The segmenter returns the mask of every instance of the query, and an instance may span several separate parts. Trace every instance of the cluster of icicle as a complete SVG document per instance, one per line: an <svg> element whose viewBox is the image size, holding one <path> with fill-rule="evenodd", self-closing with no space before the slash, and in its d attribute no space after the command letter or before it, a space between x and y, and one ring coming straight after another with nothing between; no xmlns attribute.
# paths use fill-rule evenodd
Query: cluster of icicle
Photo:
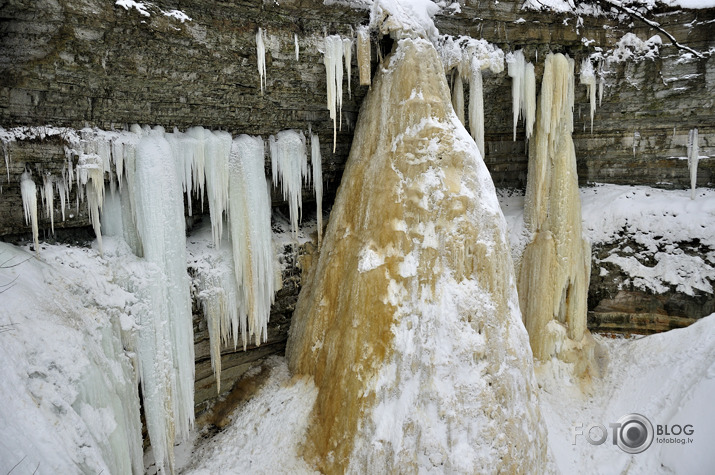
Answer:
<svg viewBox="0 0 715 475"><path fill-rule="evenodd" d="M495 74L502 72L504 67L504 54L502 50L484 40L478 40L464 36L456 38L449 36L441 36L437 46L440 57L446 72L453 71L452 92L452 101L453 107L460 121L465 125L465 114L463 82L468 81L469 87L468 122L471 136L475 141L483 158L485 154L484 130L483 71L488 70Z"/></svg>
<svg viewBox="0 0 715 475"><path fill-rule="evenodd" d="M85 200L101 251L102 233L123 238L136 254L150 262L156 274L143 288L133 289L147 301L147 312L139 317L141 325L136 349L148 429L158 466L173 472L173 444L187 435L193 425L193 393L194 371L193 334L185 235L184 202L192 215L192 200L208 201L214 247L220 249L226 223L231 242L228 272L198 275L198 296L207 318L211 341L211 357L220 391L220 344L231 342L237 347L240 333L244 350L251 337L257 346L267 338L267 324L277 285L270 218L271 214L270 190L264 173L265 147L263 138L244 135L234 138L227 132L211 131L198 127L167 133L160 126L153 129L134 125L129 131L63 130L67 162L60 179L44 173L40 191L46 214L54 221L54 193L59 192L63 220L73 184L77 184L77 210ZM289 202L294 234L300 217L302 184L310 180L305 137L298 131L284 131L269 139L275 182L281 182L285 199ZM32 225L36 249L38 245L38 210L37 187L29 170L20 179L25 216ZM311 133L313 187L318 198L318 220L322 221L322 177L319 138ZM3 132L3 137L36 138L18 129Z"/></svg>
<svg viewBox="0 0 715 475"><path fill-rule="evenodd" d="M354 41L352 37L342 37L338 35L325 36L323 49L324 57L324 63L326 70L327 105L334 126L333 151L335 153L337 129L341 128L342 120L341 114L343 91L343 58L347 82L348 94L351 95L352 60L352 53ZM360 85L370 85L371 79L371 58L370 31L368 26L360 26L357 30L356 36L357 40L357 60Z"/></svg>
<svg viewBox="0 0 715 475"><path fill-rule="evenodd" d="M536 82L533 62L526 62L523 50L518 50L507 55L508 74L512 79L513 123L513 140L516 141L516 131L519 118L524 118L526 139L528 141L533 132L534 125L536 118Z"/></svg>

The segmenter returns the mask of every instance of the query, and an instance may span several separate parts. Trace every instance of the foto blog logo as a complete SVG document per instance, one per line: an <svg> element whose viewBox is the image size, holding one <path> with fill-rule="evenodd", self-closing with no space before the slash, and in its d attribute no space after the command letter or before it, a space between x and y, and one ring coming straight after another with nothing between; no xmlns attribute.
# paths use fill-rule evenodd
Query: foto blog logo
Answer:
<svg viewBox="0 0 715 475"><path fill-rule="evenodd" d="M630 454L637 454L643 452L649 448L653 441L654 437L654 431L653 426L649 420L643 415L635 413L623 415L617 422L607 424L611 430L611 440L613 445L617 445L623 451ZM608 432L606 428L603 424L593 424L587 427L585 431L582 422L573 426L573 444L575 445L579 436L585 437L587 442L593 445L600 445L606 442L608 438Z"/></svg>

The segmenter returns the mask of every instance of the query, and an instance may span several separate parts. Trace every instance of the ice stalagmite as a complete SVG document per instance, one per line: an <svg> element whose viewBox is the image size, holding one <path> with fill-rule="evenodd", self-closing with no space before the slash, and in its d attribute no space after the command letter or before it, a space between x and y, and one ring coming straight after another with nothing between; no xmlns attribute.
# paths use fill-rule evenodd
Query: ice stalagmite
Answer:
<svg viewBox="0 0 715 475"><path fill-rule="evenodd" d="M695 200L695 191L697 184L697 171L699 159L699 146L698 129L696 128L689 131L688 146L688 166L690 174L691 195L691 199Z"/></svg>
<svg viewBox="0 0 715 475"><path fill-rule="evenodd" d="M574 61L561 54L549 54L546 59L536 124L536 132L530 150L525 207L525 224L534 238L524 251L519 272L519 295L521 307L535 359L546 361L554 357L575 364L576 375L585 376L591 366L593 347L593 340L586 328L587 300L591 258L590 245L582 236L581 204L577 180L575 151L571 134L573 129Z"/></svg>
<svg viewBox="0 0 715 475"><path fill-rule="evenodd" d="M148 431L158 467L173 473L173 445L188 435L194 420L193 388L194 382L194 352L192 319L187 268L184 211L181 182L170 146L160 127L147 133L137 145L135 171L136 221L146 261L154 266L155 274L143 291L149 307L142 316L138 347L143 398Z"/></svg>
<svg viewBox="0 0 715 475"><path fill-rule="evenodd" d="M480 62L477 58L472 58L470 66L469 98L468 115L470 131L472 137L475 141L479 150L481 157L485 158L484 129L484 113L483 90L483 80Z"/></svg>
<svg viewBox="0 0 715 475"><path fill-rule="evenodd" d="M309 175L307 160L306 140L302 132L291 130L285 130L269 138L273 182L277 185L280 180L283 198L288 201L292 233L294 237L297 235L298 225L302 215L302 181L308 181Z"/></svg>
<svg viewBox="0 0 715 475"><path fill-rule="evenodd" d="M35 250L35 252L39 253L39 237L38 222L37 199L37 188L29 171L25 171L21 176L20 185L25 221L26 225L31 225Z"/></svg>
<svg viewBox="0 0 715 475"><path fill-rule="evenodd" d="M351 151L317 261L304 283L293 318L287 349L288 364L295 373L312 375L319 391L312 421L306 435L304 457L325 473L385 473L429 471L470 473L543 471L546 447L526 333L521 322L505 224L490 177L475 143L454 114L443 67L431 42L422 39L404 38L398 39L395 53L385 59L362 105Z"/></svg>
<svg viewBox="0 0 715 475"><path fill-rule="evenodd" d="M311 160L313 179L313 184L316 200L316 206L318 234L318 246L320 247L322 240L322 233L323 229L322 220L322 199L323 193L322 170L322 161L320 147L319 136L316 134L311 134Z"/></svg>
<svg viewBox="0 0 715 475"><path fill-rule="evenodd" d="M357 29L357 55L359 74L360 85L365 85L369 86L371 82L371 60L370 35L368 27L362 26Z"/></svg>

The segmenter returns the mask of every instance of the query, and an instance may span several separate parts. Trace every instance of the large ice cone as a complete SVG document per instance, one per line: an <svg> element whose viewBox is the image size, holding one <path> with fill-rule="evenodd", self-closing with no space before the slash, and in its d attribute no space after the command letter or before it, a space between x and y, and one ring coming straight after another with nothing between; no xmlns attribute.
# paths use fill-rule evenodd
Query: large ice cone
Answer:
<svg viewBox="0 0 715 475"><path fill-rule="evenodd" d="M483 473L490 472L518 473L543 471L547 443L537 400L528 337L522 324L505 224L490 176L475 144L453 112L443 67L431 42L419 39L401 39L378 73L360 111L353 144L317 263L313 266L301 292L292 323L286 356L294 373L312 375L319 390L313 419L306 436L304 457L325 473L356 472L367 473L414 472L433 469L445 472Z"/></svg>

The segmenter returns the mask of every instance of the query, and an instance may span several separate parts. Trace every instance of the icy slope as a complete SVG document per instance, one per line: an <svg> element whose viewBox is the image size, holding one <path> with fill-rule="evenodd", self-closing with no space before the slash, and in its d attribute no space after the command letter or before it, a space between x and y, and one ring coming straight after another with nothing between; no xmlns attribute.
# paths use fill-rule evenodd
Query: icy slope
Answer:
<svg viewBox="0 0 715 475"><path fill-rule="evenodd" d="M131 361L124 349L130 342L125 338L134 326L133 310L138 301L113 282L112 274L95 250L43 245L42 257L35 258L25 250L0 242L0 285L9 284L0 295L0 382L0 472L51 474L64 473L142 473L142 447L137 388ZM126 249L123 254L128 266L131 262L130 253Z"/></svg>

